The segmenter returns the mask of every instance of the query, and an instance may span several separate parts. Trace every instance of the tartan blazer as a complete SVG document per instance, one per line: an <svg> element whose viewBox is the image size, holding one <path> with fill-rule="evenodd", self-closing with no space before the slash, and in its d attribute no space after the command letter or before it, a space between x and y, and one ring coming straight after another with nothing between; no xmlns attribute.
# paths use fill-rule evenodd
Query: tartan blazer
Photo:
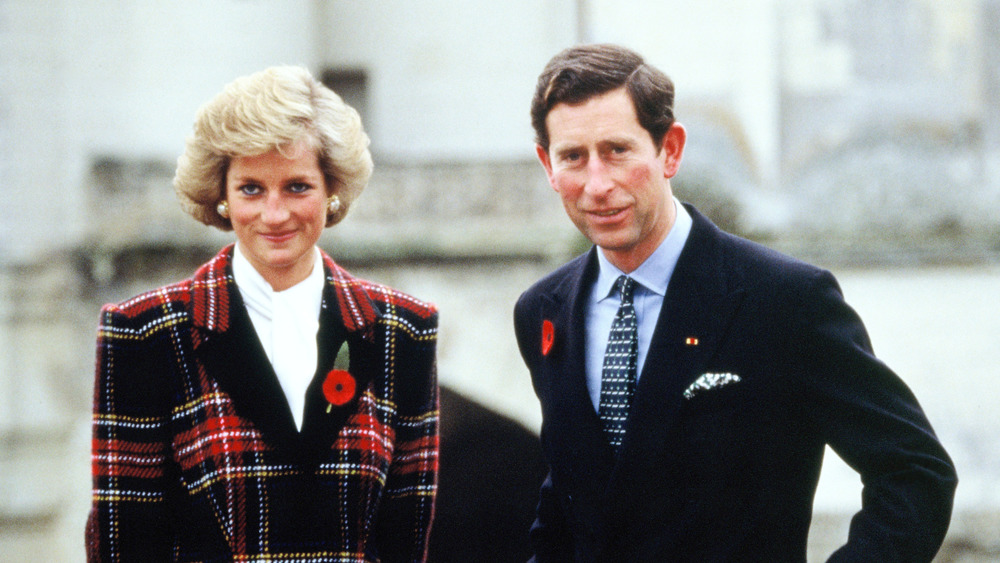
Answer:
<svg viewBox="0 0 1000 563"><path fill-rule="evenodd" d="M957 479L952 463L911 391L874 353L861 320L846 303L832 274L723 232L692 207L686 206L693 220L691 232L672 275L634 395L621 448L616 456L608 443L586 388L583 325L589 292L598 270L594 248L526 290L515 307L515 333L542 409L542 447L551 471L542 486L531 538L536 561L763 562L805 562L813 500L827 444L861 475L863 508L853 518L846 544L832 554L831 561L919 562L932 560L947 531Z"/></svg>
<svg viewBox="0 0 1000 563"><path fill-rule="evenodd" d="M93 494L86 532L88 560L141 562L164 561L419 561L425 559L437 485L438 461L438 404L435 357L438 312L431 305L384 286L354 278L322 253L326 279L320 316L317 371L308 389L302 430L297 429L281 387L257 337L231 272L232 244L199 269L193 277L102 309L97 345L92 450ZM322 393L322 382L343 342L348 344L351 376L357 381L353 396L342 407L329 404Z"/></svg>

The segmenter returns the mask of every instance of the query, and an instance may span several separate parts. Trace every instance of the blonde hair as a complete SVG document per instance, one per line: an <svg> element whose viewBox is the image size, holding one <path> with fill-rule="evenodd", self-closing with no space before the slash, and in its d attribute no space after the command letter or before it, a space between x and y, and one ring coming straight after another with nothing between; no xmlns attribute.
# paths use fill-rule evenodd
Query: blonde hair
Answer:
<svg viewBox="0 0 1000 563"><path fill-rule="evenodd" d="M173 184L183 209L201 222L227 231L232 229L230 221L219 215L215 207L224 198L225 175L231 158L260 155L305 140L317 148L320 166L326 179L328 195L337 195L341 203L340 209L327 217L327 226L334 225L344 218L352 202L366 186L373 167L368 145L369 139L363 130L359 115L335 93L315 79L305 68L293 66L273 67L235 80L199 109L191 135L187 140L183 154L179 157Z"/></svg>

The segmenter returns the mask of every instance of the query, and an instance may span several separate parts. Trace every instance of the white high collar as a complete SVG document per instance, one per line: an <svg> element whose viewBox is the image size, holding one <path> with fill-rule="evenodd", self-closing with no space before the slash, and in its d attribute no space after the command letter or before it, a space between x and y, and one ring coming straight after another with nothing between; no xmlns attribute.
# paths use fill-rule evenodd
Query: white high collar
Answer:
<svg viewBox="0 0 1000 563"><path fill-rule="evenodd" d="M297 426L301 430L304 415L305 393L316 371L318 356L317 337L324 282L324 272L321 255L318 248L314 248L315 260L312 270L306 279L283 291L276 292L247 259L237 242L234 250L233 267L234 279L242 297L258 337L280 383Z"/></svg>

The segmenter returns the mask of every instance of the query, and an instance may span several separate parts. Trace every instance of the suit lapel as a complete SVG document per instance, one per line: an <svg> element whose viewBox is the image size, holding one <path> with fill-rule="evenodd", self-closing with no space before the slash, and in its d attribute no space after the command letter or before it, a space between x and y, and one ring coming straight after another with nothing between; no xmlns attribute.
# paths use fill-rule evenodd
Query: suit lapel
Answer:
<svg viewBox="0 0 1000 563"><path fill-rule="evenodd" d="M655 478L656 472L653 465L662 459L658 454L669 441L683 400L683 392L703 371L716 352L743 298L743 290L726 263L725 256L719 244L721 232L694 209L689 207L693 222L692 230L670 282L636 392L621 455L609 492L612 499L622 499L618 506L636 506L630 496L641 493L642 487L635 486L635 478Z"/></svg>
<svg viewBox="0 0 1000 563"><path fill-rule="evenodd" d="M589 253L579 258L562 282L554 291L545 296L542 306L542 318L553 321L556 338L550 353L542 359L542 369L547 386L546 436L549 440L552 457L573 476L574 486L592 486L591 494L579 495L581 499L600 499L614 463L614 453L604 436L600 419L593 407L586 385L585 360L585 326L587 299L597 272L596 248Z"/></svg>

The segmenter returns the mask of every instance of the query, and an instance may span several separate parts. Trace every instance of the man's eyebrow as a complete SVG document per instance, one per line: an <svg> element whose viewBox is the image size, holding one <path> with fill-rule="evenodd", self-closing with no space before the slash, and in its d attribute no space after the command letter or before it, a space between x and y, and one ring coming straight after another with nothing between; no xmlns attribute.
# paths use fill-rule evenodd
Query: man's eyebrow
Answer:
<svg viewBox="0 0 1000 563"><path fill-rule="evenodd" d="M610 137L612 138L603 139L598 142L598 146L602 147L610 145L615 146L633 146L636 144L636 140L634 138L625 136Z"/></svg>
<svg viewBox="0 0 1000 563"><path fill-rule="evenodd" d="M556 155L564 155L571 152L578 151L582 149L582 145L578 143L561 143L552 147L552 153Z"/></svg>

